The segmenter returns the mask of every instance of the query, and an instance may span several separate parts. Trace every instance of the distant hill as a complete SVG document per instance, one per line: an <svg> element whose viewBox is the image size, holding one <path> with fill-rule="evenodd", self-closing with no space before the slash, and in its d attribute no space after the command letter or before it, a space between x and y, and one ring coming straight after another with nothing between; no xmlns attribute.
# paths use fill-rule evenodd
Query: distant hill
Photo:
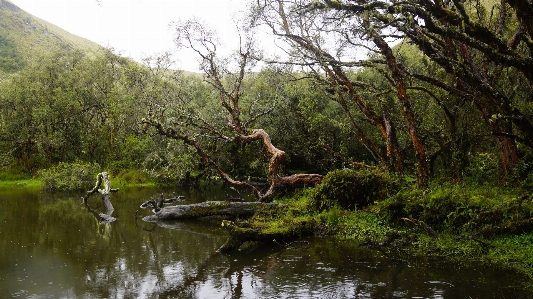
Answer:
<svg viewBox="0 0 533 299"><path fill-rule="evenodd" d="M21 68L28 62L35 59L46 52L52 52L61 49L72 50L76 49L86 52L96 52L103 47L91 41L72 34L48 22L34 16L26 12L11 2L6 0L0 0L0 72L8 73L13 72Z"/></svg>

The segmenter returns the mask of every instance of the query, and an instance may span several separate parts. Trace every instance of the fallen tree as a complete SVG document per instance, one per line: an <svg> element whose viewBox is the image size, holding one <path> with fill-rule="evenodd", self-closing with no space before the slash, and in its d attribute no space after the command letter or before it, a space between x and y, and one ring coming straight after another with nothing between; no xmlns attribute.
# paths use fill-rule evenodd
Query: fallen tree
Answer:
<svg viewBox="0 0 533 299"><path fill-rule="evenodd" d="M164 220L172 220L195 219L213 216L226 216L232 218L239 218L250 217L259 211L278 207L279 205L274 203L244 202L208 201L200 203L185 205L180 205L165 207L156 212L152 215L144 217L143 220L149 222L154 222Z"/></svg>
<svg viewBox="0 0 533 299"><path fill-rule="evenodd" d="M297 174L283 177L279 175L280 165L284 160L286 155L284 151L278 149L272 144L270 136L264 130L260 129L253 130L252 134L246 135L238 135L234 138L224 137L223 140L240 142L242 144L258 140L263 142L264 147L271 156L267 172L267 179L270 185L266 192L262 192L259 188L250 182L233 179L227 172L223 171L219 165L204 149L201 143L187 135L172 128L164 126L161 122L154 118L144 118L143 123L151 126L156 129L157 133L168 138L182 141L186 144L196 149L196 154L200 156L204 163L214 169L224 181L234 186L243 187L251 190L260 202L268 202L274 193L280 189L294 187L314 186L321 182L323 176L319 174Z"/></svg>

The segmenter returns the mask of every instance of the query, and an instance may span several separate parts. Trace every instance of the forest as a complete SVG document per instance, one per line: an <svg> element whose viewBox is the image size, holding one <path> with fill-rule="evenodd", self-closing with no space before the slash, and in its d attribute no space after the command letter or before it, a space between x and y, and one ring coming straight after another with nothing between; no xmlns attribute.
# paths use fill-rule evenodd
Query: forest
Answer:
<svg viewBox="0 0 533 299"><path fill-rule="evenodd" d="M4 172L31 175L60 163L95 163L117 174L128 174L138 180L155 180L161 183L180 184L200 175L204 179L219 177L228 182L246 187L261 196L265 195L247 182L247 178L262 178L274 185L275 178L291 178L296 181L280 181L280 185L316 180L330 171L360 165L382 167L425 189L431 181L489 183L516 187L531 183L533 134L532 115L532 26L529 3L514 0L501 2L487 1L404 2L325 1L251 1L249 14L240 31L242 39L232 56L218 57L216 32L193 20L173 23L177 48L187 48L197 53L204 74L192 74L170 69L171 56L147 57L142 65L121 57L109 49L90 55L71 50L56 51L29 62L19 70L13 66L23 64L14 58L2 63L4 75L0 85L0 143ZM275 57L261 51L253 39L254 29L269 28L285 55ZM250 137L254 129L261 129L272 141L271 146L284 154L275 162L267 146L252 142L263 137Z"/></svg>

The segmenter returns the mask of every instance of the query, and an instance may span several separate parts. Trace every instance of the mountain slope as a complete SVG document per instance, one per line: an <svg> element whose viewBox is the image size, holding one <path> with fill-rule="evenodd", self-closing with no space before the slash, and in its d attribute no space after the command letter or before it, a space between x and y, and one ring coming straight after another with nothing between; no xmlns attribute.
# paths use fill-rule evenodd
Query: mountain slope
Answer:
<svg viewBox="0 0 533 299"><path fill-rule="evenodd" d="M8 0L0 0L0 71L7 72L13 72L22 67L27 62L35 59L47 52L56 51L60 49L71 50L80 50L84 52L95 52L103 47L93 42L70 33L52 24L34 16L26 12Z"/></svg>

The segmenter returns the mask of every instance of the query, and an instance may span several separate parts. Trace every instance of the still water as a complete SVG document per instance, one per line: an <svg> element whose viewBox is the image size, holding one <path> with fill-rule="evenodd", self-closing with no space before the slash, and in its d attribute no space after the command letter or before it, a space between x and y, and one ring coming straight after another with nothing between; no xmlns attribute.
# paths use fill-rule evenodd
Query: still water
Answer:
<svg viewBox="0 0 533 299"><path fill-rule="evenodd" d="M198 221L169 222L157 224L144 222L141 218L153 212L149 210L139 210L139 205L161 191L150 189L131 189L111 194L116 222L101 224L98 215L106 210L97 193L89 199L90 210L81 204L81 194L55 195L18 190L0 190L0 298L533 298L532 294L521 288L524 278L507 272L474 264L458 265L442 262L427 262L417 261L403 262L387 260L380 253L355 246L349 243L322 239L296 243L289 247L278 246L261 248L250 253L239 252L226 255L215 253L227 238L227 232L217 224ZM185 203L224 199L224 194L216 191L188 192L183 191L176 194L185 196Z"/></svg>

